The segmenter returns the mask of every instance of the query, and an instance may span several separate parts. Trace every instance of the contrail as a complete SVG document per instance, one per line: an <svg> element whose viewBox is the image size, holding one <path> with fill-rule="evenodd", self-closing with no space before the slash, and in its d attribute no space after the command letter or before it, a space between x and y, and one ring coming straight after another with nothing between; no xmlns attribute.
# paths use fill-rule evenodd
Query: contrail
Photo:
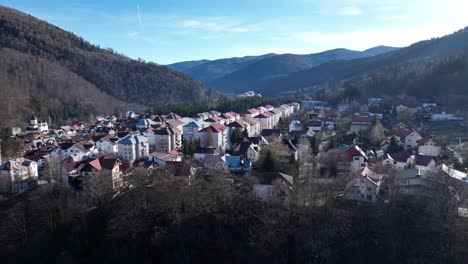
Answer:
<svg viewBox="0 0 468 264"><path fill-rule="evenodd" d="M139 22L140 26L142 24L142 20L140 11L139 4L137 4L137 9Z"/></svg>

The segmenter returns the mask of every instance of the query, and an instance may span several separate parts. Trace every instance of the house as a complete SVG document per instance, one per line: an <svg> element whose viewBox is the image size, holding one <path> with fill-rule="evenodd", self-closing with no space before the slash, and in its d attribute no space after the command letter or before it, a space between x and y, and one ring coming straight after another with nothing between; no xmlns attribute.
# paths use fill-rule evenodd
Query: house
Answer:
<svg viewBox="0 0 468 264"><path fill-rule="evenodd" d="M352 174L357 172L363 169L368 166L369 161L367 156L364 152L359 146L355 145L345 150L341 151L341 155L342 159L338 163L338 169L339 173L346 174Z"/></svg>
<svg viewBox="0 0 468 264"><path fill-rule="evenodd" d="M353 132L366 131L370 129L374 120L374 118L369 116L353 116L352 119L350 131Z"/></svg>
<svg viewBox="0 0 468 264"><path fill-rule="evenodd" d="M156 163L162 167L166 166L167 162L181 162L183 159L183 154L176 151L165 152L167 153L159 152L154 152L149 155L148 160L150 160Z"/></svg>
<svg viewBox="0 0 468 264"><path fill-rule="evenodd" d="M171 144L173 143L172 138L173 132L171 131L173 130L168 127L161 127L156 129L150 128L143 132L143 135L147 137L148 139L149 146L150 150L148 151L153 152L157 152L155 151L163 152L167 152L175 148L176 147Z"/></svg>
<svg viewBox="0 0 468 264"><path fill-rule="evenodd" d="M118 138L115 138L109 135L107 135L95 141L96 148L97 148L99 153L103 155L110 154L117 154L118 152L118 143L117 145Z"/></svg>
<svg viewBox="0 0 468 264"><path fill-rule="evenodd" d="M440 167L440 171L442 171L444 172L451 177L457 180L462 181L466 183L468 183L468 181L467 174L460 171L454 169L444 164L443 163Z"/></svg>
<svg viewBox="0 0 468 264"><path fill-rule="evenodd" d="M337 107L337 111L339 114L343 114L349 112L351 109L351 105L349 104L339 104Z"/></svg>
<svg viewBox="0 0 468 264"><path fill-rule="evenodd" d="M141 157L145 157L149 155L149 147L148 138L144 136L138 135L128 135L118 141L118 154L121 159L125 162L130 163Z"/></svg>
<svg viewBox="0 0 468 264"><path fill-rule="evenodd" d="M285 117L288 117L292 115L294 112L294 107L291 105L286 105L284 104L277 108L277 109L283 113L281 114Z"/></svg>
<svg viewBox="0 0 468 264"><path fill-rule="evenodd" d="M413 165L414 166L418 169L422 171L435 171L436 169L436 165L435 161L432 156L420 155L412 155L411 157Z"/></svg>
<svg viewBox="0 0 468 264"><path fill-rule="evenodd" d="M258 110L254 108L250 109L248 109L244 115L245 116L249 118L254 118L260 114L261 112Z"/></svg>
<svg viewBox="0 0 468 264"><path fill-rule="evenodd" d="M281 129L262 129L261 132L261 136L268 139L268 138L271 139L280 138L282 137L282 133Z"/></svg>
<svg viewBox="0 0 468 264"><path fill-rule="evenodd" d="M157 124L157 123L152 120L148 118L142 118L144 119L139 119L136 124L136 127L138 130L145 129Z"/></svg>
<svg viewBox="0 0 468 264"><path fill-rule="evenodd" d="M191 140L201 140L202 135L201 131L207 127L211 125L212 124L204 121L193 121L183 126L183 139L186 143L187 142Z"/></svg>
<svg viewBox="0 0 468 264"><path fill-rule="evenodd" d="M307 126L309 131L318 132L322 131L323 125L324 124L323 121L319 120L312 120L308 122Z"/></svg>
<svg viewBox="0 0 468 264"><path fill-rule="evenodd" d="M293 177L289 175L282 173L276 172L271 173L263 173L258 175L260 183L253 186L253 194L255 199L259 201L266 202L287 202L293 188Z"/></svg>
<svg viewBox="0 0 468 264"><path fill-rule="evenodd" d="M259 114L253 118L260 122L260 125L261 129L271 129L275 126L273 114L272 114L269 112L264 112L260 114Z"/></svg>
<svg viewBox="0 0 468 264"><path fill-rule="evenodd" d="M366 166L365 168L358 172L354 179L347 183L346 188L344 194L344 198L352 200L362 201L369 202L377 202L379 190L383 176L376 173Z"/></svg>
<svg viewBox="0 0 468 264"><path fill-rule="evenodd" d="M247 139L243 139L243 141L237 144L234 148L234 155L237 155L244 159L246 159L250 160L253 162L255 162L259 160L261 148L258 145L251 142Z"/></svg>
<svg viewBox="0 0 468 264"><path fill-rule="evenodd" d="M86 160L81 162L78 166L78 173L81 177L70 180L70 184L80 189L87 190L92 190L98 188L103 188L99 191L113 191L122 188L124 184L122 175L120 169L121 161L116 158L103 157L99 158L95 158Z"/></svg>
<svg viewBox="0 0 468 264"><path fill-rule="evenodd" d="M63 143L55 150L51 153L51 157L54 158L65 159L71 157L75 161L80 161L80 160L92 157L98 154L98 150L94 144L87 142L84 141L76 143Z"/></svg>
<svg viewBox="0 0 468 264"><path fill-rule="evenodd" d="M229 130L229 127L228 127L224 125L215 123L204 129L202 131L201 146L206 147L211 146L211 145L223 152L226 150L227 144L227 138ZM211 134L212 138L209 138Z"/></svg>
<svg viewBox="0 0 468 264"><path fill-rule="evenodd" d="M382 98L368 98L368 106L371 107L379 107L382 103Z"/></svg>
<svg viewBox="0 0 468 264"><path fill-rule="evenodd" d="M416 168L410 168L402 171L397 177L396 181L397 187L396 185L395 191L401 195L422 196L432 196L432 190L430 182L422 171Z"/></svg>
<svg viewBox="0 0 468 264"><path fill-rule="evenodd" d="M413 161L411 157L411 154L405 151L401 151L400 153L394 154L386 153L382 158L382 165L390 165L395 168L398 169L403 170L410 166L411 165Z"/></svg>
<svg viewBox="0 0 468 264"><path fill-rule="evenodd" d="M425 138L417 141L418 147L418 154L423 155L425 155L435 157L439 156L441 154L442 142L441 140L433 138Z"/></svg>
<svg viewBox="0 0 468 264"><path fill-rule="evenodd" d="M465 118L458 116L457 116L454 114L443 112L439 112L441 113L432 113L431 118L432 121L461 121Z"/></svg>
<svg viewBox="0 0 468 264"><path fill-rule="evenodd" d="M195 160L199 160L200 161L204 160L205 156L210 155L219 155L219 151L213 146L210 146L206 147L198 147L194 152L194 156L193 156Z"/></svg>
<svg viewBox="0 0 468 264"><path fill-rule="evenodd" d="M289 132L298 131L302 131L302 125L300 121L298 120L293 120L289 125Z"/></svg>
<svg viewBox="0 0 468 264"><path fill-rule="evenodd" d="M48 132L49 128L47 122L43 121L44 122L38 122L38 120L33 112L29 122L28 126L25 130L25 134L42 133Z"/></svg>
<svg viewBox="0 0 468 264"><path fill-rule="evenodd" d="M248 132L249 136L256 136L260 135L261 131L260 121L259 123L259 121L252 118L244 117L243 116L242 121L245 123L243 124L247 124Z"/></svg>
<svg viewBox="0 0 468 264"><path fill-rule="evenodd" d="M226 164L225 171L226 173L241 174L250 174L251 170L251 161L246 159L242 160L240 156L235 156L225 155L223 158Z"/></svg>
<svg viewBox="0 0 468 264"><path fill-rule="evenodd" d="M416 148L418 145L417 141L421 139L423 139L422 138L421 134L417 131L416 130L407 128L407 127L401 124L397 127L392 127L392 132L396 139L397 143L403 145L403 149L406 150L404 151Z"/></svg>
<svg viewBox="0 0 468 264"><path fill-rule="evenodd" d="M0 165L0 192L7 193L14 193L21 192L28 189L32 187L37 183L38 177L38 166L36 162L23 158L16 158L8 161Z"/></svg>

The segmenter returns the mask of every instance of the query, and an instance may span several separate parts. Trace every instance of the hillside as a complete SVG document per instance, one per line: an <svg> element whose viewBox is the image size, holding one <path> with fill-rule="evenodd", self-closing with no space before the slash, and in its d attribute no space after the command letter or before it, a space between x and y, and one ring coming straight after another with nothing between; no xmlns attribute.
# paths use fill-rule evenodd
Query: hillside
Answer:
<svg viewBox="0 0 468 264"><path fill-rule="evenodd" d="M215 80L207 85L218 89L224 92L243 92L250 87L254 86L257 82L273 78L287 75L296 72L311 68L320 64L335 60L346 60L371 56L391 51L395 49L390 47L377 47L362 52L344 49L336 49L318 53L305 55L287 54L280 55L267 58L248 65L226 76ZM191 75L195 78L197 76Z"/></svg>
<svg viewBox="0 0 468 264"><path fill-rule="evenodd" d="M302 71L270 80L266 80L256 83L251 89L266 95L276 95L282 92L294 90L314 86L332 80L346 80L356 78L384 69L388 67L406 63L414 62L419 60L435 58L442 58L468 51L468 29L466 28L450 35L440 38L423 41L414 44L408 47L387 53L375 56L345 61L333 61Z"/></svg>
<svg viewBox="0 0 468 264"><path fill-rule="evenodd" d="M203 99L205 95L205 91L201 84L182 74L157 64L134 60L116 53L110 49L105 50L91 44L79 37L34 17L6 7L0 7L0 55L2 62L0 66L0 92L16 99L8 104L0 104L0 113L2 113L2 126L20 123L30 112L37 105L41 106L40 115L44 116L51 115L56 112L61 112L65 118L74 116L66 107L74 102L79 101L87 112L92 110L112 112L117 108L128 107L128 103L146 107L161 104L191 102Z"/></svg>
<svg viewBox="0 0 468 264"><path fill-rule="evenodd" d="M220 59L211 61L207 61L204 63L200 63L201 61L194 61L182 62L174 64L168 65L169 68L180 71L205 84L210 83L215 80L223 77L229 74L258 61L267 58L275 56L277 54L267 54L259 56L249 56L232 58Z"/></svg>
<svg viewBox="0 0 468 264"><path fill-rule="evenodd" d="M465 53L440 59L433 59L403 64L387 68L384 70L376 72L370 75L366 79L352 81L347 84L348 89L357 88L361 97L379 96L386 95L405 94L422 98L432 98L444 102L445 105L458 109L467 107L466 101L468 100L468 64L468 52Z"/></svg>

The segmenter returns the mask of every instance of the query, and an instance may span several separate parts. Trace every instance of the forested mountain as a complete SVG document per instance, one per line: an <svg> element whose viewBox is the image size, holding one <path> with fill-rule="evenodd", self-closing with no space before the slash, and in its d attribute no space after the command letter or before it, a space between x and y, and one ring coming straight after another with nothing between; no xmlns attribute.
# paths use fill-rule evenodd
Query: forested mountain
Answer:
<svg viewBox="0 0 468 264"><path fill-rule="evenodd" d="M293 73L289 75L259 82L252 86L252 90L268 95L277 95L281 92L310 87L332 80L339 81L362 77L366 75L392 66L424 60L442 58L462 53L468 51L468 29L466 28L444 37L418 42L408 47L387 53L375 56L345 61L333 61L302 71Z"/></svg>
<svg viewBox="0 0 468 264"><path fill-rule="evenodd" d="M346 60L365 57L390 51L396 49L389 47L381 47L360 52L346 49L336 49L314 54L303 55L287 54L280 55L264 59L251 64L224 77L207 84L208 86L213 87L225 92L243 92L254 86L257 82L281 76L287 75L291 73L311 68L320 64L335 60Z"/></svg>
<svg viewBox="0 0 468 264"><path fill-rule="evenodd" d="M194 61L182 62L168 65L169 68L185 73L194 78L206 84L223 77L229 74L258 61L267 58L277 55L275 54L266 54L259 56L250 56L231 58L202 62L204 61Z"/></svg>
<svg viewBox="0 0 468 264"><path fill-rule="evenodd" d="M458 108L463 107L467 107L468 93L468 52L461 54L439 59L430 59L407 63L387 68L384 70L376 72L361 80L350 81L347 85L348 90L353 90L357 93L353 95L366 98L373 96L404 94L421 98L435 98L449 106ZM349 92L346 94L354 94Z"/></svg>
<svg viewBox="0 0 468 264"><path fill-rule="evenodd" d="M200 83L183 74L154 63L132 60L109 49L105 50L91 44L79 37L34 17L6 7L0 7L0 92L6 100L0 106L2 126L19 123L19 119L26 117L26 112L30 113L31 109L38 111L40 116L69 117L85 114L74 107L67 109L70 105L78 102L84 112L102 111L111 112L116 108L133 104L143 106L152 106L160 104L190 102L204 99L205 91Z"/></svg>
<svg viewBox="0 0 468 264"><path fill-rule="evenodd" d="M199 60L195 61L188 61L176 63L168 65L168 67L172 69L180 72L184 72L199 65L201 65L210 62L210 60Z"/></svg>
<svg viewBox="0 0 468 264"><path fill-rule="evenodd" d="M346 60L371 56L384 53L395 50L397 48L383 46L379 46L362 52L344 49L336 49L307 55L285 54L278 55L274 54L269 54L258 56L224 59L206 62L200 61L192 61L173 64L168 66L174 69L185 73L202 82L209 87L212 87L227 93L239 92L243 92L247 90L258 82L267 79L285 75L310 68L329 61L338 60Z"/></svg>

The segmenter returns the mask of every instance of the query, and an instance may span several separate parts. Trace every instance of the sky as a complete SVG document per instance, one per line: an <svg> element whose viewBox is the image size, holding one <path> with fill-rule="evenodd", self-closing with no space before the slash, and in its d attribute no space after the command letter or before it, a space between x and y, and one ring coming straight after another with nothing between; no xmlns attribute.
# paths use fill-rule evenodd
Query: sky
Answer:
<svg viewBox="0 0 468 264"><path fill-rule="evenodd" d="M133 58L139 58L161 64L167 64L182 61L205 59L212 59L271 53L285 53L308 54L336 48L346 48L356 50L363 50L380 45L403 47L418 41L446 35L468 26L468 0L272 0L128 0L124 1L118 0L0 0L0 4L17 9L49 22L84 38L92 43L106 48L110 48Z"/></svg>

